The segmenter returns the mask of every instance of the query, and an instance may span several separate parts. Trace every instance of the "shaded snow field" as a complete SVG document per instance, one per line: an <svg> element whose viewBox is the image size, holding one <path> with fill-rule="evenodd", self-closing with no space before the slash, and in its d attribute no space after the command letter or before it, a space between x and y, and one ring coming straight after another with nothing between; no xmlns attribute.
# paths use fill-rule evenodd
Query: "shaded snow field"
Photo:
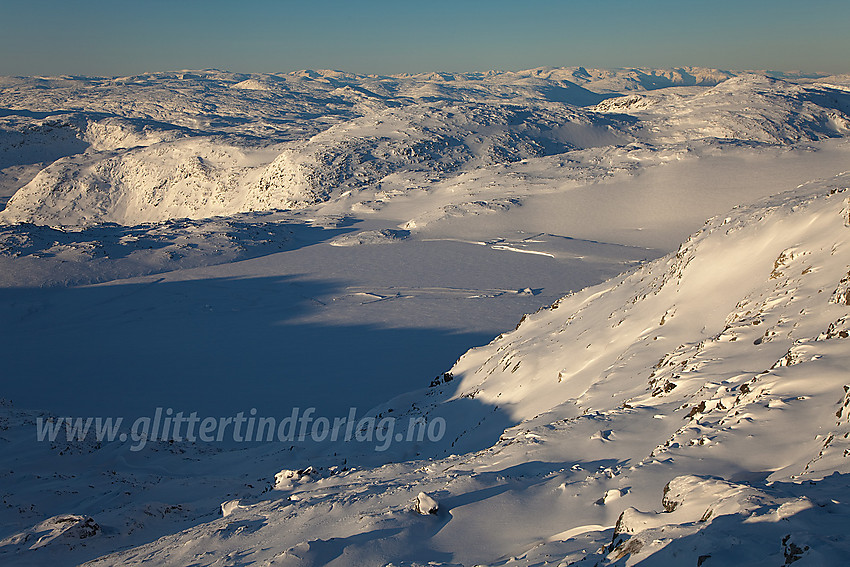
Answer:
<svg viewBox="0 0 850 567"><path fill-rule="evenodd" d="M602 71L573 68L490 74L365 77L328 71L253 76L206 71L119 78L4 78L0 84L0 184L7 207L0 214L0 303L4 332L2 355L0 560L7 565L123 564L178 565L371 565L840 564L847 555L848 413L849 146L850 85L846 77L778 78L701 69ZM345 442L194 443L151 439L140 452L119 441L75 440L36 441L36 424L55 416L149 417L158 408L215 417L246 413L284 418L296 407L330 418L349 413L394 421L399 440L376 452L373 444ZM440 439L408 437L408 423L446 423Z"/></svg>

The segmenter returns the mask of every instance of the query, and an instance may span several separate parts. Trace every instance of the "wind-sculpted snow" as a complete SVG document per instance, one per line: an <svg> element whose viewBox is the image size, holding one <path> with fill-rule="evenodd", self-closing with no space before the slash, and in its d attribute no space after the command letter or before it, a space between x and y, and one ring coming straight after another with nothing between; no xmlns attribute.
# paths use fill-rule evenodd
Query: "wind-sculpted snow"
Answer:
<svg viewBox="0 0 850 567"><path fill-rule="evenodd" d="M849 554L847 499L850 474L850 174L847 169L850 98L846 77L735 73L701 68L596 70L575 67L508 72L363 76L334 71L255 75L207 70L116 78L0 78L0 197L12 196L0 217L0 307L5 334L0 346L6 380L0 392L0 562L4 565L438 565L633 565L840 564ZM207 411L223 435L209 442L156 433L104 439L63 435L79 415L133 419L149 410L174 419ZM246 439L234 430L239 419L284 421L299 409L307 435ZM317 435L351 408L359 419L345 438ZM54 425L61 434L34 441Z"/></svg>

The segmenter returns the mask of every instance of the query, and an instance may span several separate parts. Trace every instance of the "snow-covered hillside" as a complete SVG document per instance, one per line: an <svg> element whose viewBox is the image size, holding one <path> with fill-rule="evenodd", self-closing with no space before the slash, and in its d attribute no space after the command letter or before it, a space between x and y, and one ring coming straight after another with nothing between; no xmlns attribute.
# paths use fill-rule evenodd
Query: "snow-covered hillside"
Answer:
<svg viewBox="0 0 850 567"><path fill-rule="evenodd" d="M131 143L129 148L106 147L112 143L127 143L127 139L113 140L107 136L97 137L86 152L59 160L43 169L10 200L2 217L8 221L24 221L42 224L87 225L101 221L134 224L184 217L198 218L258 210L302 208L378 184L390 174L413 176L424 171L439 178L483 166L515 162L523 159L563 153L573 149L613 144L632 140L618 120L564 105L528 100L521 106L509 102L496 105L450 100L432 101L405 101L331 127L307 139L268 145L274 138L268 138L261 148L252 140L227 140L204 133L156 143ZM87 131L104 129L99 121Z"/></svg>
<svg viewBox="0 0 850 567"><path fill-rule="evenodd" d="M0 392L0 562L4 565L405 565L630 565L841 564L850 551L846 494L850 484L850 172L850 89L847 77L722 71L702 68L598 70L575 67L508 72L363 76L336 71L254 75L205 70L111 78L0 78L0 199L0 297L2 381ZM312 426L355 412L360 422L348 438L246 440L222 425L222 438L203 441L130 431L128 424L157 415L276 421L312 407ZM124 417L123 439L66 438L63 419ZM57 423L53 441L36 437Z"/></svg>
<svg viewBox="0 0 850 567"><path fill-rule="evenodd" d="M850 204L845 193L850 183L850 175L845 174L830 180L812 183L714 219L672 254L598 287L592 287L553 303L486 347L469 351L451 371L458 383L452 399L474 399L508 414L512 420L542 419L550 411L584 414L598 410L590 400L604 400L605 406L650 408L659 404L696 416L713 407L739 416L740 389L770 391L770 386L751 386L795 364L831 358L818 349L847 349L840 341L817 343L846 334L848 257L845 248L850 226ZM716 391L706 390L705 379L716 383ZM840 361L816 363L841 368ZM732 376L720 369L731 366Z"/></svg>

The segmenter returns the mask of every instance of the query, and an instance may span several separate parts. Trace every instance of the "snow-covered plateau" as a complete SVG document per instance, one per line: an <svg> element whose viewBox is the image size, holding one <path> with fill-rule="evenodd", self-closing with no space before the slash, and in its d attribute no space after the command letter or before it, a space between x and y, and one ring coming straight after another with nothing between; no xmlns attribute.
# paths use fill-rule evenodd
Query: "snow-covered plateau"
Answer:
<svg viewBox="0 0 850 567"><path fill-rule="evenodd" d="M850 77L690 68L601 70L573 67L507 72L365 76L332 70L250 75L210 70L117 77L0 77L0 498L0 565L361 566L845 565L850 557Z"/></svg>

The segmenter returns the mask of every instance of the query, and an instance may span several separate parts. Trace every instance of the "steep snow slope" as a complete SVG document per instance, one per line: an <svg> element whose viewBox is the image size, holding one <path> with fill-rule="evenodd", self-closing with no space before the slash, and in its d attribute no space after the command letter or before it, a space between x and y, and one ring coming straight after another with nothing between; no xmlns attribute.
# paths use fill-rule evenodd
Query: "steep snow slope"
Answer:
<svg viewBox="0 0 850 567"><path fill-rule="evenodd" d="M717 406L723 396L689 401L694 392L705 392L704 378L717 382L717 392L736 392L741 384L763 380L759 372L824 357L815 353L804 356L818 342L841 334L846 305L847 255L842 252L850 220L845 192L849 176L843 175L829 181L809 185L714 220L671 255L600 287L589 288L555 303L486 347L469 351L451 371L459 385L453 399L471 398L498 408L516 420L528 420L551 411L581 414L598 410L593 404L603 401L606 406L649 406L667 399L680 411ZM843 347L841 340L817 348ZM731 368L736 376L726 376L720 369Z"/></svg>

